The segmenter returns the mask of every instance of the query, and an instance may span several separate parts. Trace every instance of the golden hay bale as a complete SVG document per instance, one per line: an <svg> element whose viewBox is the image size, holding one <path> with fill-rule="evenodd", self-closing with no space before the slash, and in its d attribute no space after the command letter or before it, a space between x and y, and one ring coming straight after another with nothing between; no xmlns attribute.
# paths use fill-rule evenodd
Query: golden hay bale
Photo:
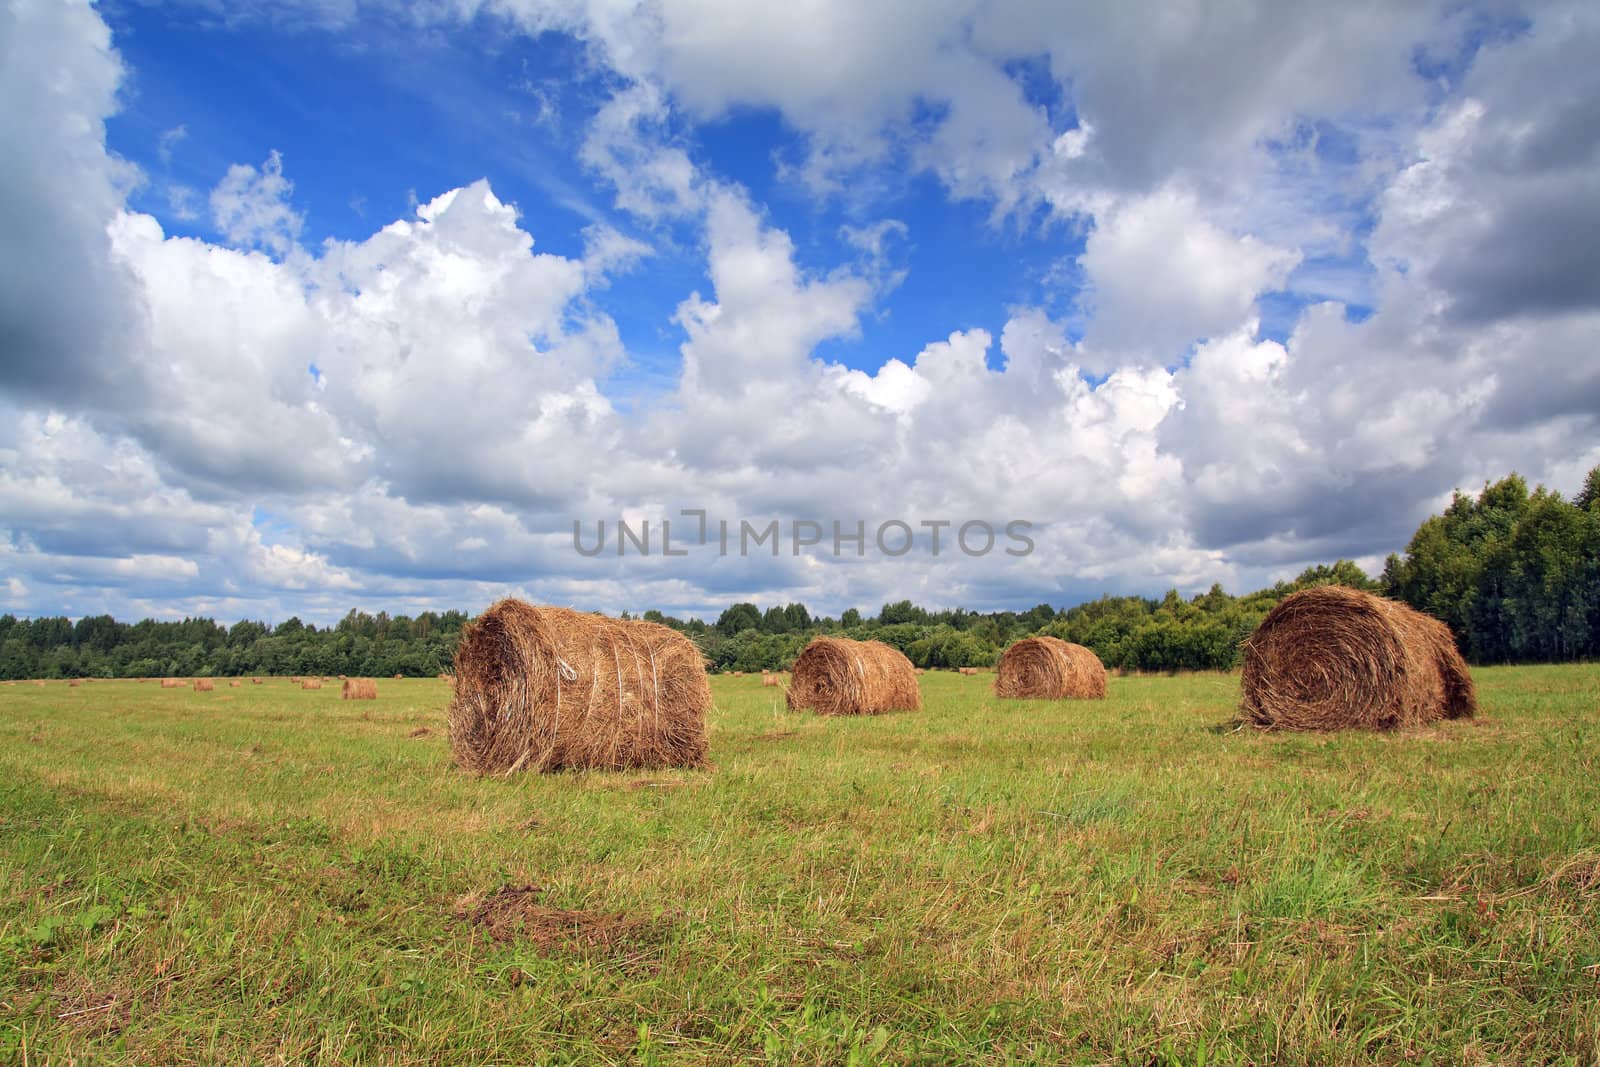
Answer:
<svg viewBox="0 0 1600 1067"><path fill-rule="evenodd" d="M405 676L401 673L397 673L392 675L392 680L402 680Z"/></svg>
<svg viewBox="0 0 1600 1067"><path fill-rule="evenodd" d="M895 710L920 710L922 703L913 665L900 651L882 642L820 636L813 639L795 660L786 700L789 710L809 708L823 715L858 714L878 714Z"/></svg>
<svg viewBox="0 0 1600 1067"><path fill-rule="evenodd" d="M166 689L183 688L185 683L181 679L173 678L163 678L160 683L160 687Z"/></svg>
<svg viewBox="0 0 1600 1067"><path fill-rule="evenodd" d="M463 631L455 656L455 694L449 710L449 736L457 764L485 774L532 770L651 768L701 765L707 750L705 715L713 704L702 653L687 637L663 625L634 620L617 620L558 607L538 607L510 598L497 602Z"/></svg>
<svg viewBox="0 0 1600 1067"><path fill-rule="evenodd" d="M1346 728L1391 729L1474 715L1476 704L1474 683L1446 625L1399 602L1340 586L1323 586L1296 592L1279 603L1244 644L1242 709L1249 720L1261 726L1323 730Z"/></svg>
<svg viewBox="0 0 1600 1067"><path fill-rule="evenodd" d="M1088 648L1053 637L1041 635L1020 640L1009 647L999 661L994 688L996 696L1004 698L1039 699L1103 699L1106 694L1106 670L1096 654Z"/></svg>
<svg viewBox="0 0 1600 1067"><path fill-rule="evenodd" d="M258 677L253 677L251 681L253 685L263 685L263 680Z"/></svg>
<svg viewBox="0 0 1600 1067"><path fill-rule="evenodd" d="M229 688L240 688L243 684L239 681L235 680L230 680L228 683Z"/></svg>
<svg viewBox="0 0 1600 1067"><path fill-rule="evenodd" d="M315 678L303 678L300 683L301 690L320 690L323 684L321 679Z"/></svg>
<svg viewBox="0 0 1600 1067"><path fill-rule="evenodd" d="M72 679L67 682L68 687L79 687L81 683L78 679Z"/></svg>
<svg viewBox="0 0 1600 1067"><path fill-rule="evenodd" d="M371 679L346 679L343 684L341 698L345 700L360 699L376 699L377 693L375 681Z"/></svg>
<svg viewBox="0 0 1600 1067"><path fill-rule="evenodd" d="M195 680L193 684L193 690L197 692L207 692L214 691L214 681L208 678L201 678Z"/></svg>

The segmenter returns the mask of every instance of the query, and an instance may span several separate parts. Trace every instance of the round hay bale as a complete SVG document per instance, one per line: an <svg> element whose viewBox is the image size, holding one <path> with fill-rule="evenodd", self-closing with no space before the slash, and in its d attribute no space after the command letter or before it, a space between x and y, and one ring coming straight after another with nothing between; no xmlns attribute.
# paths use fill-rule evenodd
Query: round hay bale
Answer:
<svg viewBox="0 0 1600 1067"><path fill-rule="evenodd" d="M243 684L239 681L235 680L230 680L228 683L229 688L240 688Z"/></svg>
<svg viewBox="0 0 1600 1067"><path fill-rule="evenodd" d="M405 676L401 673L397 673L392 675L392 680L402 680Z"/></svg>
<svg viewBox="0 0 1600 1067"><path fill-rule="evenodd" d="M1346 587L1324 586L1293 593L1272 610L1243 646L1242 707L1247 718L1257 725L1310 730L1353 728L1385 730L1474 715L1476 704L1474 683L1446 625L1406 605Z"/></svg>
<svg viewBox="0 0 1600 1067"><path fill-rule="evenodd" d="M1020 640L1009 647L999 661L994 688L995 695L1004 698L1029 699L1104 699L1106 694L1106 670L1097 655L1088 648L1053 637L1041 635Z"/></svg>
<svg viewBox="0 0 1600 1067"><path fill-rule="evenodd" d="M300 687L303 690L320 690L323 684L320 678L306 678L301 680Z"/></svg>
<svg viewBox="0 0 1600 1067"><path fill-rule="evenodd" d="M820 636L813 639L795 660L785 703L790 710L811 709L822 715L877 714L897 710L920 710L922 703L913 665L900 651L882 642Z"/></svg>
<svg viewBox="0 0 1600 1067"><path fill-rule="evenodd" d="M375 680L369 679L346 679L342 685L341 699L345 700L360 699L376 699L377 691Z"/></svg>
<svg viewBox="0 0 1600 1067"><path fill-rule="evenodd" d="M208 678L201 678L195 680L193 684L193 690L197 692L207 692L214 691L215 686L213 680Z"/></svg>
<svg viewBox="0 0 1600 1067"><path fill-rule="evenodd" d="M173 689L183 687L183 683L180 679L172 678L163 678L160 683L160 687L164 689Z"/></svg>
<svg viewBox="0 0 1600 1067"><path fill-rule="evenodd" d="M557 607L538 607L510 598L499 601L464 629L455 655L455 694L449 710L449 736L457 765L482 773L600 769L691 767L703 764L707 748L705 716L713 704L703 656L692 640L666 626L637 620L619 620Z"/></svg>

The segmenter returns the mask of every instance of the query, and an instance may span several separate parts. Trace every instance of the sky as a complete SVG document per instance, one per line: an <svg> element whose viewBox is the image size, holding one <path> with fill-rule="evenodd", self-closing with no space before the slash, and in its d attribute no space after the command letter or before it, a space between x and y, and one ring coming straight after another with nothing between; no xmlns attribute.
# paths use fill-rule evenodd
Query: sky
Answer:
<svg viewBox="0 0 1600 1067"><path fill-rule="evenodd" d="M872 610L889 600L991 611L1121 594L1253 589L1341 557L1376 571L1430 513L1512 470L1570 495L1600 456L1600 12L1592 3L1187 2L599 0L0 0L0 611L37 615L333 621L349 611L479 610L502 594L589 609L713 616L734 601ZM616 533L650 528L647 553Z"/></svg>

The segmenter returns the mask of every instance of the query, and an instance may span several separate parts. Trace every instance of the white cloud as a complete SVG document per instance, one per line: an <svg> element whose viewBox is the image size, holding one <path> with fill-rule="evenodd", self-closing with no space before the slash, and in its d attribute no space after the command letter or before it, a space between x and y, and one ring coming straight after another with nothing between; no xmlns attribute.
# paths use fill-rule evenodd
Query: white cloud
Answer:
<svg viewBox="0 0 1600 1067"><path fill-rule="evenodd" d="M281 155L274 149L259 169L245 164L234 164L211 193L209 198L213 224L229 243L239 247L258 247L282 257L296 246L304 221L303 215L295 211L290 202L294 186L284 175Z"/></svg>
<svg viewBox="0 0 1600 1067"><path fill-rule="evenodd" d="M1164 188L1149 195L1124 202L1102 215L1079 261L1088 283L1085 298L1093 308L1083 350L1097 370L1128 359L1172 363L1192 342L1229 332L1248 317L1260 292L1281 286L1298 259L1297 253L1266 244L1253 236L1229 234L1207 220L1191 194Z"/></svg>
<svg viewBox="0 0 1600 1067"><path fill-rule="evenodd" d="M501 590L586 606L702 610L735 597L798 599L829 609L902 598L983 605L1223 582L1248 585L1336 554L1381 555L1450 489L1518 468L1531 477L1571 478L1598 454L1600 311L1584 284L1597 242L1547 240L1553 219L1581 238L1593 217L1596 137L1581 120L1595 81L1585 73L1568 99L1537 90L1551 69L1577 70L1595 18L1554 9L1525 36L1490 44L1455 89L1427 86L1411 67L1411 48L1458 31L1424 8L1060 9L967 3L766 9L670 2L652 6L493 4L528 27L580 32L617 78L579 145L580 158L656 243L599 223L584 231L582 258L546 253L487 179L440 193L364 238L309 249L282 158L231 168L210 198L222 244L174 236L127 206L129 171L104 148L121 67L93 8L22 4L3 9L6 99L26 102L0 116L0 210L16 248L0 258L0 317L5 337L0 456L0 560L8 603L24 609L342 614L354 598L476 606ZM934 173L952 198L973 197L1018 220L1042 204L1089 234L1077 266L1091 288L1070 329L1038 307L997 308L987 330L929 315L919 350L857 353L859 368L824 361L902 281L909 226L868 212L842 231L847 261L826 263L694 155L694 121L770 106L802 137L813 179L840 182L870 163ZM1029 558L591 560L570 551L571 518L674 518L679 507L706 507L714 518L1033 520L1038 550ZM605 383L630 357L605 306L607 277L640 269L691 228L702 240L708 285L687 285L659 336L680 346L681 373L669 393L615 407ZM1364 322L1332 303L1310 308L1283 343L1259 336L1255 304L1315 251L1360 248L1350 204L1318 206L1333 189L1377 216ZM1268 144L1320 119L1391 125L1341 163ZM1006 64L1031 59L1065 97L1047 107ZM1546 278L1539 243L1558 252L1560 285L1517 287L1518 272ZM341 25L357 10L338 4L317 17Z"/></svg>

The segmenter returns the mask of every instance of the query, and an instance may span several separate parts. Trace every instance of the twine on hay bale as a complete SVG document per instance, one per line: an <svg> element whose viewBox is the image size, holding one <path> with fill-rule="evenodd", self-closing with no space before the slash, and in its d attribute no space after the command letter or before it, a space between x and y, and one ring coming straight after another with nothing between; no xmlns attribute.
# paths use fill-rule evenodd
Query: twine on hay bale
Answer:
<svg viewBox="0 0 1600 1067"><path fill-rule="evenodd" d="M1103 699L1106 694L1106 671L1098 656L1088 648L1053 637L1041 635L1020 640L1007 649L998 663L994 691L997 697L1025 699Z"/></svg>
<svg viewBox="0 0 1600 1067"><path fill-rule="evenodd" d="M301 690L320 690L323 684L320 678L303 678L300 683Z"/></svg>
<svg viewBox="0 0 1600 1067"><path fill-rule="evenodd" d="M1314 730L1353 728L1388 730L1474 715L1476 708L1475 686L1446 625L1404 604L1341 586L1323 586L1296 592L1279 603L1243 645L1242 706L1247 720L1262 726Z"/></svg>
<svg viewBox="0 0 1600 1067"><path fill-rule="evenodd" d="M455 694L449 710L449 736L457 764L481 773L700 766L708 748L704 716L713 704L703 656L690 639L666 626L637 620L619 620L557 607L538 607L510 598L498 602L464 629L455 656Z"/></svg>
<svg viewBox="0 0 1600 1067"><path fill-rule="evenodd" d="M876 714L897 710L920 710L922 703L913 665L900 651L882 642L820 636L813 639L795 660L785 703L790 710L809 708L823 715Z"/></svg>
<svg viewBox="0 0 1600 1067"><path fill-rule="evenodd" d="M193 690L197 692L207 692L214 691L215 686L213 680L208 678L199 678L194 681L193 686Z"/></svg>
<svg viewBox="0 0 1600 1067"><path fill-rule="evenodd" d="M346 679L342 685L341 699L345 700L362 699L377 699L377 690L375 680L371 679Z"/></svg>

